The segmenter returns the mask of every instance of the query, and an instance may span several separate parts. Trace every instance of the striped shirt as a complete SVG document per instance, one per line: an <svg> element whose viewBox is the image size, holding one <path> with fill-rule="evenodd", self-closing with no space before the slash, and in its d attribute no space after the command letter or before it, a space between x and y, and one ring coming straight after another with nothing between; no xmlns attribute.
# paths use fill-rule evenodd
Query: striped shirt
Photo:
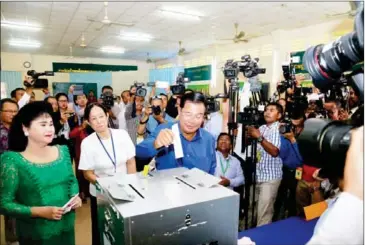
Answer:
<svg viewBox="0 0 365 245"><path fill-rule="evenodd" d="M125 110L125 117L127 129L127 131L134 145L137 145L137 132L138 126L140 121L143 116L143 114L139 115L136 115L136 117L132 117L133 105L134 104L130 103L126 105ZM146 133L143 137L145 138L147 136Z"/></svg>
<svg viewBox="0 0 365 245"><path fill-rule="evenodd" d="M269 153L265 151L261 144L258 144L257 151L258 155L260 155L260 159L258 159L256 174L257 172L257 182L261 183L262 182L266 182L274 180L281 179L282 177L282 160L280 156L272 157ZM264 125L259 128L262 137L269 142L279 149L281 143L279 129L279 123L275 122L269 126L268 125Z"/></svg>

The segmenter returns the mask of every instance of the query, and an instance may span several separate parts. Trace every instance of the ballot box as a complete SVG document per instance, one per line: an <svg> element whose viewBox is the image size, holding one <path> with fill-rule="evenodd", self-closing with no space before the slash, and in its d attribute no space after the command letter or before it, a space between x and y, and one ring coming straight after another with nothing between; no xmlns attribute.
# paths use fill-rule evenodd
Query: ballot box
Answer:
<svg viewBox="0 0 365 245"><path fill-rule="evenodd" d="M237 244L239 213L239 195L228 188L218 185L219 179L197 169L176 168L153 172L145 176L141 173L127 175L117 174L113 176L98 178L97 186L100 191L97 202L98 214L98 224L103 245L198 245L202 244L227 245Z"/></svg>

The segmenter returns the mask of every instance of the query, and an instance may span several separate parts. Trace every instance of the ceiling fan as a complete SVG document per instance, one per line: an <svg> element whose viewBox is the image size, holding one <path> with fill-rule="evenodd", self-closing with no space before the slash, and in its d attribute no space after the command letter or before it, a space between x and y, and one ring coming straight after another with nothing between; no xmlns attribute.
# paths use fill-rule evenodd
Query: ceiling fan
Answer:
<svg viewBox="0 0 365 245"><path fill-rule="evenodd" d="M235 43L243 42L247 43L249 40L248 38L244 39L245 35L246 35L244 31L242 31L238 32L238 28L239 24L237 23L234 24L234 25L236 33L233 38L229 39L218 39L222 41L227 41L229 40L234 42Z"/></svg>
<svg viewBox="0 0 365 245"><path fill-rule="evenodd" d="M351 18L355 17L355 16L357 12L358 7L358 3L353 1L351 1L349 2L350 8L350 10L343 13L331 14L327 14L326 16L327 18L336 17L347 17Z"/></svg>
<svg viewBox="0 0 365 245"><path fill-rule="evenodd" d="M148 63L153 63L153 60L149 57L149 53L147 53L147 56L146 63L150 64Z"/></svg>
<svg viewBox="0 0 365 245"><path fill-rule="evenodd" d="M96 30L101 30L104 26L119 25L117 26L131 27L135 25L132 23L125 23L113 22L109 19L108 14L108 2L104 2L104 12L105 14L103 19L101 20L99 20L88 17L87 18L88 21L96 23L101 23L102 25L101 27Z"/></svg>
<svg viewBox="0 0 365 245"><path fill-rule="evenodd" d="M186 49L182 47L182 41L179 41L179 47L178 54L179 56L183 56L186 52Z"/></svg>

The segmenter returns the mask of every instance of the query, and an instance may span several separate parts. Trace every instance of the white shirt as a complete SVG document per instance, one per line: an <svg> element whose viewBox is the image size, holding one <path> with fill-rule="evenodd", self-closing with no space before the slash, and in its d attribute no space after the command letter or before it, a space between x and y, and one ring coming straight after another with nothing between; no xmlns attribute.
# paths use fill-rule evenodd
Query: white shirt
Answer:
<svg viewBox="0 0 365 245"><path fill-rule="evenodd" d="M99 177L103 177L113 175L116 173L122 173L127 174L126 162L135 156L135 147L130 138L128 133L124 130L118 129L110 129L113 137L115 153L116 157L116 165L114 169L114 165L108 155L105 151L95 132L84 139L81 144L81 153L80 157L79 170L94 170L95 175ZM114 156L113 152L112 141L110 137L109 139L105 140L101 140L106 149L110 156L114 160ZM96 197L96 190L94 185L90 183L90 194Z"/></svg>
<svg viewBox="0 0 365 245"><path fill-rule="evenodd" d="M216 155L217 163L215 171L215 176L219 177L222 176L230 180L230 184L229 188L233 190L233 187L237 187L244 184L244 180L243 171L239 160L231 155L230 155L225 159L222 153L218 151L216 151Z"/></svg>
<svg viewBox="0 0 365 245"><path fill-rule="evenodd" d="M25 92L22 97L18 102L19 109L20 109L28 103L29 103L31 96L29 94Z"/></svg>
<svg viewBox="0 0 365 245"><path fill-rule="evenodd" d="M127 130L127 128L125 116L125 110L126 106L122 101L119 105L120 110L119 114L117 118L118 119L118 123L119 129L122 129Z"/></svg>
<svg viewBox="0 0 365 245"><path fill-rule="evenodd" d="M210 114L210 119L206 121L206 122L204 125L204 129L205 129L210 133L212 134L215 140L216 141L219 135L222 131L223 123L223 117L221 113L219 112L215 112Z"/></svg>
<svg viewBox="0 0 365 245"><path fill-rule="evenodd" d="M361 200L357 197L349 193L343 192L322 215L316 225L313 236L306 245L325 245L336 244L357 245L364 244L363 239L363 234L364 230L363 223L363 200Z"/></svg>

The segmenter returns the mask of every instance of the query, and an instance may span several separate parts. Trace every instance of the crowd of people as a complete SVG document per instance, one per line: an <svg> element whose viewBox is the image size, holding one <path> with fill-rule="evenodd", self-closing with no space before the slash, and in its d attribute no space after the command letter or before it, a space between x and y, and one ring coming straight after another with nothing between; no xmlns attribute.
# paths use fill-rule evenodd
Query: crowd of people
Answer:
<svg viewBox="0 0 365 245"><path fill-rule="evenodd" d="M43 101L34 100L32 88L18 88L11 92L11 98L1 99L0 146L1 161L0 174L0 212L6 216L6 239L8 243L18 241L20 245L47 244L75 244L75 210L90 200L92 227L92 245L100 245L96 197L99 190L96 185L97 178L111 176L116 173L132 174L143 170L145 165L160 170L179 167L196 168L218 177L221 185L240 192L243 201L251 202L249 206L257 205L255 217L257 227L292 216L304 216L303 208L326 199L332 195L335 188L342 190L341 181L334 185L320 175L321 166L304 162L298 148L297 140L303 130L305 119L318 116L318 111L324 110L327 116L333 120L346 120L354 113L359 105L359 97L352 89L346 107L338 101L326 101L321 109L316 101L308 101L307 105L294 113L288 113L293 104L292 97L287 96L266 104L264 112L265 124L258 128L251 126L240 128L246 132L246 137L257 140L257 154L255 200L249 200L240 187L244 185L251 185L250 172L246 171L244 154L237 150L241 141L237 140L235 145L226 125L225 116L220 111L207 113L205 94L187 89L182 95L173 95L167 88L164 93L156 94L155 87L146 98L138 95L136 86L131 86L129 90L122 91L119 98L112 106L108 105L101 99L96 99L93 92L74 95L74 86L70 86L68 93L59 93L53 96L45 88ZM174 134L171 128L178 123L184 158L175 159ZM278 131L284 120L292 122L290 131L282 134ZM61 207L77 194L72 203L72 211L67 212ZM100 93L115 92L111 86L103 86ZM248 209L244 211L243 216L252 214ZM75 164L76 177L71 168ZM238 229L244 229L242 223ZM222 103L224 107L229 101Z"/></svg>

